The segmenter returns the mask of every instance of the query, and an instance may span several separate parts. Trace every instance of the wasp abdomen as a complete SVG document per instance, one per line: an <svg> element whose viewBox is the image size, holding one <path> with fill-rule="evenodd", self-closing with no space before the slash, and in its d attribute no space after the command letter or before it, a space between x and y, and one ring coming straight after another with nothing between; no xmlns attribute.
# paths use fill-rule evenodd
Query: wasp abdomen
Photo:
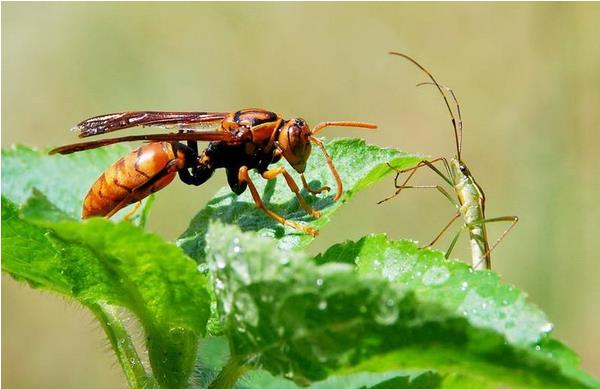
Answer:
<svg viewBox="0 0 600 389"><path fill-rule="evenodd" d="M167 142L154 142L143 146L133 151L117 161L112 165L98 178L89 191L84 201L82 213L82 218L88 218L94 216L110 216L125 206L136 202L161 189L170 183L175 177L177 170L183 166L185 161L174 154L172 145Z"/></svg>

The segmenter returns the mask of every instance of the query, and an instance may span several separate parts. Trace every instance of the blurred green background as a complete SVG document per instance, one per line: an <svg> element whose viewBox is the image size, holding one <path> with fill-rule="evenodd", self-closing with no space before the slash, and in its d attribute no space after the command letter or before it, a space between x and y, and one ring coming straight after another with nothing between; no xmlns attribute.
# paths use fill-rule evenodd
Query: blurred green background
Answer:
<svg viewBox="0 0 600 389"><path fill-rule="evenodd" d="M385 54L392 49L412 55L458 93L465 118L464 159L487 194L487 216L518 215L522 220L493 255L494 265L505 281L524 289L555 323L555 335L579 352L587 369L600 377L600 261L600 212L599 199L600 103L600 6L596 4L503 4L219 3L52 4L2 3L2 147L20 143L46 148L76 141L69 127L92 115L125 110L197 110L232 111L247 107L265 107L288 117L301 116L313 124L326 120L360 120L376 122L380 127L377 133L351 129L328 129L324 136L360 136L372 143L435 156L452 156L454 149L450 124L440 97L432 89L413 86L426 78L411 63ZM36 292L2 275L2 384L9 388L123 387L125 383L106 341L90 314L74 304L48 293ZM429 241L450 218L454 210L437 191L407 192L380 207L375 202L392 192L391 177L343 208L310 249L315 253L340 240L355 239L372 232L386 232L393 237ZM180 235L191 217L226 180L221 172L200 189L176 182L158 194L149 228L170 240ZM438 178L424 171L415 182L423 184L439 183ZM465 236L454 255L469 259ZM490 227L492 238L503 230L500 225Z"/></svg>

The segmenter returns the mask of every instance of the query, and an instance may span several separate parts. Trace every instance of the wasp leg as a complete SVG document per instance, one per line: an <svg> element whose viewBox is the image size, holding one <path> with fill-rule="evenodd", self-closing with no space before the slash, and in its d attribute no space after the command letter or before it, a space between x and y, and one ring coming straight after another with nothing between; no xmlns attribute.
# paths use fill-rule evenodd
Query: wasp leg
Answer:
<svg viewBox="0 0 600 389"><path fill-rule="evenodd" d="M141 204L141 200L137 202L136 202L134 207L130 210L124 215L123 220L128 221L137 211L140 208Z"/></svg>
<svg viewBox="0 0 600 389"><path fill-rule="evenodd" d="M293 178L287 171L284 167L278 167L273 169L268 170L262 173L262 177L268 180L275 179L279 174L283 175L286 181L289 188L295 195L303 209L310 215L316 218L320 217L321 213L308 205L305 200L301 194L299 189Z"/></svg>
<svg viewBox="0 0 600 389"><path fill-rule="evenodd" d="M278 222L284 225L287 225L298 230L309 234L315 237L318 233L317 230L311 227L305 226L288 220L274 212L268 209L264 204L257 190L248 173L248 169L246 166L242 166L239 170L238 174L238 178L240 182L246 183L251 192L251 194L255 203L256 207L262 211L267 215Z"/></svg>
<svg viewBox="0 0 600 389"><path fill-rule="evenodd" d="M326 192L330 190L330 186L324 186L317 189L311 189L305 177L303 172L301 176L302 183L304 188L310 193L316 195L321 193L325 191Z"/></svg>
<svg viewBox="0 0 600 389"><path fill-rule="evenodd" d="M517 216L502 216L504 217L499 217L487 219L476 221L466 225L467 227L471 227L477 225L481 225L489 223L505 221L507 222L511 222L510 226L502 232L493 245L488 250L483 256L484 258L490 254L512 229L516 225L519 220ZM473 268L477 268L481 264L481 260L475 267Z"/></svg>
<svg viewBox="0 0 600 389"><path fill-rule="evenodd" d="M407 184L414 175L418 169L426 166L433 170L437 174L443 178L449 185L453 185L452 181L445 175L433 164L442 160L444 164L448 170L448 165L446 160L442 157L435 159L431 161L422 161L414 167L409 169L399 170L395 168L388 163L388 167L396 171L396 176L394 180L394 183L396 190L393 194L379 201L378 204L380 204L393 198L399 194L403 189L408 188ZM410 172L402 184L398 185L398 179L400 175L409 172ZM446 195L443 191L442 194ZM451 200L453 203L455 202Z"/></svg>
<svg viewBox="0 0 600 389"><path fill-rule="evenodd" d="M129 205L136 196L152 187L158 181L166 176L171 173L175 172L176 164L177 160L172 160L162 169L144 183L132 189L128 195L122 200L108 213L105 216L106 219L110 219L113 215L126 206Z"/></svg>

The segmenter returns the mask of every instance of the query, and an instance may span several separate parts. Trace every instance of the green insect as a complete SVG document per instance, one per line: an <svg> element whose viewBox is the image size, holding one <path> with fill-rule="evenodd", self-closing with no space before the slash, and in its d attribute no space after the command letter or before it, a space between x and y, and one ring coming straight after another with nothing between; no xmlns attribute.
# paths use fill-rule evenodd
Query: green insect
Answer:
<svg viewBox="0 0 600 389"><path fill-rule="evenodd" d="M402 170L395 169L391 166L397 173L394 181L396 189L393 195L380 201L379 203L389 200L399 194L403 189L418 188L435 188L441 193L457 208L457 212L447 224L426 248L435 244L454 222L462 216L464 223L463 227L456 233L446 253L446 259L450 254L463 230L468 230L472 256L472 265L475 270L491 268L491 260L490 253L499 244L518 221L518 216L506 216L491 218L485 218L485 194L474 178L461 157L463 125L460 107L455 94L450 88L440 85L435 79L432 74L415 60L405 54L394 52L389 54L400 56L410 61L426 73L432 82L424 82L416 85L433 85L440 91L450 115L454 133L456 148L456 156L448 160L444 156L428 161L423 161L413 168ZM407 185L417 170L423 167L428 167L441 177L447 183L454 188L456 199L451 196L446 189L439 185L427 185L415 186ZM489 247L486 224L499 221L511 222L510 226L502 233L493 245ZM458 121L456 119L447 97L444 89L450 93L455 103ZM447 175L434 165L439 162L443 164ZM409 173L401 184L397 183L399 178L403 173Z"/></svg>

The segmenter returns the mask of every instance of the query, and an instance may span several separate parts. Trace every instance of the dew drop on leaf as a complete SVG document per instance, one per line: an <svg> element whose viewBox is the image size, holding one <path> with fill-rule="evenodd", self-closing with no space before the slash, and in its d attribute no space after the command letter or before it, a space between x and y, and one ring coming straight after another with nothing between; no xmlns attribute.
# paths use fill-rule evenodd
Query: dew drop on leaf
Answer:
<svg viewBox="0 0 600 389"><path fill-rule="evenodd" d="M434 266L427 271L423 276L423 284L427 286L431 286L440 285L444 283L449 279L450 275L449 271L446 267L440 266Z"/></svg>

